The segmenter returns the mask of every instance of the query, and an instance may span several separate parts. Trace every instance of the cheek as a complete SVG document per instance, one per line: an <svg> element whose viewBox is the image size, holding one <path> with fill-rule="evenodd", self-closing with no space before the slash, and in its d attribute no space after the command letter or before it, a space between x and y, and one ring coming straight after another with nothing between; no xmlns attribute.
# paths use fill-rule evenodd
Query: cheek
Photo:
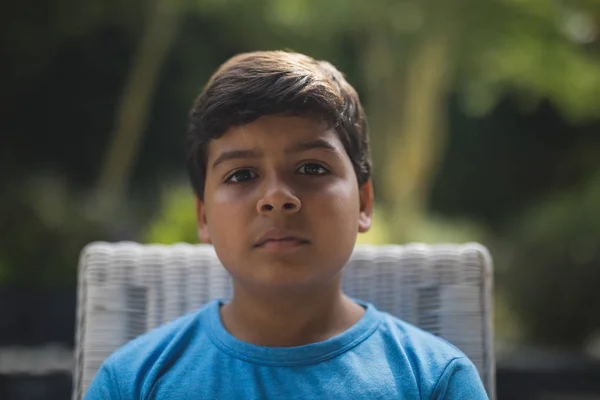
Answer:
<svg viewBox="0 0 600 400"><path fill-rule="evenodd" d="M222 264L227 267L238 263L237 259L246 241L243 236L244 228L244 220L226 203L215 203L210 211L208 222L208 226L212 244L219 259Z"/></svg>
<svg viewBox="0 0 600 400"><path fill-rule="evenodd" d="M315 223L314 228L323 246L319 255L332 266L342 267L346 263L356 243L359 228L358 221L360 206L358 194L358 187L354 188L349 182L342 185L336 184L325 190L318 195L314 207L315 213L312 219Z"/></svg>
<svg viewBox="0 0 600 400"><path fill-rule="evenodd" d="M253 209L249 204L248 194L229 188L218 188L213 191L210 202L208 205L207 220L213 243L225 244L227 246L231 243L239 243L239 238L242 234L247 223L249 215Z"/></svg>
<svg viewBox="0 0 600 400"><path fill-rule="evenodd" d="M346 181L341 181L324 189L315 194L316 201L319 203L316 208L320 210L321 213L325 214L324 218L330 221L335 220L337 226L344 223L353 225L357 223L360 206L358 192L358 186Z"/></svg>
<svg viewBox="0 0 600 400"><path fill-rule="evenodd" d="M223 214L225 218L232 217L237 217L241 214L247 214L249 209L254 210L256 202L253 198L254 196L254 191L242 185L237 187L235 186L230 186L222 185L213 189L212 201L214 208L219 210Z"/></svg>

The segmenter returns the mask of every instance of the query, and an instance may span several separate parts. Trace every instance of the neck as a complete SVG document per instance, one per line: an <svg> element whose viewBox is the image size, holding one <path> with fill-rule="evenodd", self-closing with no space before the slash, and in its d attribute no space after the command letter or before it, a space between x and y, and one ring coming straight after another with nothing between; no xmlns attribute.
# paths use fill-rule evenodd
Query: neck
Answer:
<svg viewBox="0 0 600 400"><path fill-rule="evenodd" d="M245 342L261 346L276 347L293 347L323 341L341 333L356 323L364 313L364 308L354 302L341 292L340 285L337 281L334 286L296 292L288 290L274 291L250 289L238 284L234 284L234 295L231 301L221 308L221 318L226 330L235 337Z"/></svg>

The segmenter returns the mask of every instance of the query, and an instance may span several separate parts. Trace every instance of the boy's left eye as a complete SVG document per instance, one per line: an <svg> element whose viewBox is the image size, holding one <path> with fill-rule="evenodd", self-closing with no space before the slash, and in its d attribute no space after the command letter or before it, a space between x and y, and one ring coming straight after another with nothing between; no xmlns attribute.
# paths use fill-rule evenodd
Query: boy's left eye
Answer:
<svg viewBox="0 0 600 400"><path fill-rule="evenodd" d="M323 175L329 172L329 170L317 163L307 163L298 168L297 172L302 173L300 174L317 175Z"/></svg>

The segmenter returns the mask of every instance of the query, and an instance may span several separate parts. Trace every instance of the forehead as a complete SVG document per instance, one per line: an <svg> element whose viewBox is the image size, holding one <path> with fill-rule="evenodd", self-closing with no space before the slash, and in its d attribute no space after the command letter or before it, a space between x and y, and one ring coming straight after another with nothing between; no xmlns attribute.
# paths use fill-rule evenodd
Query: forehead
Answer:
<svg viewBox="0 0 600 400"><path fill-rule="evenodd" d="M230 128L220 138L212 140L208 145L207 162L214 158L224 151L247 149L255 149L265 152L273 151L282 153L287 149L296 145L317 140L325 141L342 154L346 154L336 131L325 122L314 118L299 116L277 115L269 115L260 118L250 123Z"/></svg>

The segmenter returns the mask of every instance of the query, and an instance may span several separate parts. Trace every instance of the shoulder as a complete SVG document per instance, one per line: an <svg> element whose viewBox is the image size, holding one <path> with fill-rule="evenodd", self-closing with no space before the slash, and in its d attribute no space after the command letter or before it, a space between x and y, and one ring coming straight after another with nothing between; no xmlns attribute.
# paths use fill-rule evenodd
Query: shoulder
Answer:
<svg viewBox="0 0 600 400"><path fill-rule="evenodd" d="M462 386L464 390L472 389L482 397L468 397L475 399L483 399L487 398L476 368L464 353L455 346L443 339L386 313L381 312L382 322L379 329L380 334L387 348L386 353L396 352L397 356L410 367L423 398L453 398L450 393L456 385Z"/></svg>
<svg viewBox="0 0 600 400"><path fill-rule="evenodd" d="M411 356L415 362L427 363L427 365L439 365L444 366L453 359L458 358L465 357L465 354L455 346L444 339L384 312L381 312L382 322L380 328L382 335L388 340L399 346Z"/></svg>
<svg viewBox="0 0 600 400"><path fill-rule="evenodd" d="M210 312L212 307L209 303L203 309L183 316L139 336L115 351L104 361L88 392L94 392L96 386L110 387L113 392L124 398L142 398L143 393L148 393L153 383L164 371L171 364L184 353L184 349L193 342L197 342L205 334L202 326L206 324L206 314Z"/></svg>
<svg viewBox="0 0 600 400"><path fill-rule="evenodd" d="M130 365L134 366L150 359L157 358L166 351L173 351L172 346L182 344L186 342L190 339L190 334L194 333L199 322L201 314L204 310L200 310L183 316L149 331L141 335L127 343L115 351L105 362L109 364Z"/></svg>

